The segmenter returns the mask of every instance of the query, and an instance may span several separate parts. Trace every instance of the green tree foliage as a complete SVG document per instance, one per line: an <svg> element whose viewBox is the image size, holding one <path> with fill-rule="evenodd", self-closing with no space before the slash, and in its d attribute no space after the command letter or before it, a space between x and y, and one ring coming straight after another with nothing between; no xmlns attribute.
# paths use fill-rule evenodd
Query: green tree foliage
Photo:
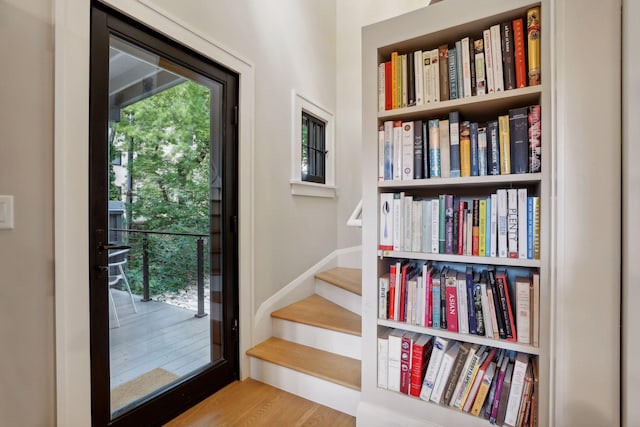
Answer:
<svg viewBox="0 0 640 427"><path fill-rule="evenodd" d="M133 222L145 225L133 227L151 231L208 234L209 226L210 127L210 89L196 83L186 81L122 109L121 114L122 120L114 126L113 149L123 151L132 150L133 160L129 167L133 183L133 196L131 205L127 209ZM171 237L159 235L149 235L150 274L152 291L159 292L169 289L176 290L196 280L196 237ZM137 269L141 264L141 248L132 248L131 272L136 285L141 286L141 272ZM131 234L130 239L142 240L142 235Z"/></svg>

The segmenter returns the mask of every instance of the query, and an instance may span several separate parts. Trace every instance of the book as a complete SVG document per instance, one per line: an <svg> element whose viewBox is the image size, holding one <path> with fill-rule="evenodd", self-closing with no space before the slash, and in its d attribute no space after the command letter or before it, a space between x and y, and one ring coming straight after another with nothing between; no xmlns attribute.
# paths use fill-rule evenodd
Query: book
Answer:
<svg viewBox="0 0 640 427"><path fill-rule="evenodd" d="M460 121L459 114L456 110L449 112L449 150L450 172L450 177L460 177Z"/></svg>
<svg viewBox="0 0 640 427"><path fill-rule="evenodd" d="M470 129L470 121L463 121L460 125L459 140L460 138L460 177L466 177L471 176L471 152Z"/></svg>
<svg viewBox="0 0 640 427"><path fill-rule="evenodd" d="M486 127L480 126L477 131L478 135L478 162L479 176L486 176L488 168L487 167L487 140Z"/></svg>
<svg viewBox="0 0 640 427"><path fill-rule="evenodd" d="M476 416L480 416L481 411L483 407L493 381L496 370L496 361L491 361L480 380L480 385L477 392L472 406L470 411L472 415Z"/></svg>
<svg viewBox="0 0 640 427"><path fill-rule="evenodd" d="M479 246L478 255L482 257L487 256L486 249L486 244L487 240L486 236L487 226L487 199L480 199L479 202Z"/></svg>
<svg viewBox="0 0 640 427"><path fill-rule="evenodd" d="M435 329L440 329L441 327L440 319L441 313L441 299L440 292L441 294L440 281L440 274L435 271L431 278L432 286L431 304L432 310L432 327Z"/></svg>
<svg viewBox="0 0 640 427"><path fill-rule="evenodd" d="M529 172L529 146L528 123L528 107L509 109L509 126L511 163L511 173L520 174Z"/></svg>
<svg viewBox="0 0 640 427"><path fill-rule="evenodd" d="M384 125L380 125L378 132L378 181L384 181L385 165L385 156L384 149L385 151L384 130Z"/></svg>
<svg viewBox="0 0 640 427"><path fill-rule="evenodd" d="M527 229L528 231L527 200L527 188L517 188L518 218L518 258L523 259L527 259L528 234Z"/></svg>
<svg viewBox="0 0 640 427"><path fill-rule="evenodd" d="M492 50L491 31L488 29L483 31L484 58L486 69L486 79L487 93L489 94L495 92L493 63L494 63L493 55Z"/></svg>
<svg viewBox="0 0 640 427"><path fill-rule="evenodd" d="M458 328L459 332L465 334L469 333L469 322L467 294L466 281L466 274L462 272L458 272L456 276L457 295L458 309Z"/></svg>
<svg viewBox="0 0 640 427"><path fill-rule="evenodd" d="M496 287L500 300L500 309L504 320L506 341L517 341L517 336L513 314L506 271L503 268L496 271L495 277Z"/></svg>
<svg viewBox="0 0 640 427"><path fill-rule="evenodd" d="M387 388L392 391L400 391L400 369L402 342L403 331L399 329L395 329L389 334L388 341L388 375Z"/></svg>
<svg viewBox="0 0 640 427"><path fill-rule="evenodd" d="M504 89L507 90L515 89L517 87L515 73L514 42L512 22L508 21L500 24L500 32L502 40L502 57L504 81Z"/></svg>
<svg viewBox="0 0 640 427"><path fill-rule="evenodd" d="M456 47L448 48L448 65L449 97L449 101L460 98L458 90L459 86L458 81L457 62L457 58Z"/></svg>
<svg viewBox="0 0 640 427"><path fill-rule="evenodd" d="M533 259L540 259L540 231L541 209L541 202L540 197L534 195L533 204L533 241L534 239L533 247L534 252Z"/></svg>
<svg viewBox="0 0 640 427"><path fill-rule="evenodd" d="M423 212L421 200L413 200L412 216L411 252L420 252L422 244L422 212Z"/></svg>
<svg viewBox="0 0 640 427"><path fill-rule="evenodd" d="M430 156L429 133L429 120L422 120L422 132L423 154L423 178L430 178L430 166L431 160Z"/></svg>
<svg viewBox="0 0 640 427"><path fill-rule="evenodd" d="M531 313L531 290L529 277L520 276L516 276L515 282L516 286L515 298L516 308L517 342L524 344L531 344L531 322L532 318Z"/></svg>
<svg viewBox="0 0 640 427"><path fill-rule="evenodd" d="M508 322L508 315L505 321L504 312L500 293L498 292L498 288L495 270L491 267L487 269L488 285L488 294L491 293L491 299L488 304L493 305L492 309L495 314L498 334L500 339L504 339L507 337L506 328L506 322Z"/></svg>
<svg viewBox="0 0 640 427"><path fill-rule="evenodd" d="M409 394L416 397L420 396L422 385L426 372L428 363L434 347L433 347L435 339L431 336L422 334L413 343L411 366L411 381Z"/></svg>
<svg viewBox="0 0 640 427"><path fill-rule="evenodd" d="M431 60L431 51L427 50L422 51L421 63L422 67L422 78L423 96L423 100L424 104L428 104L434 102L433 97L432 73Z"/></svg>
<svg viewBox="0 0 640 427"><path fill-rule="evenodd" d="M402 216L403 232L402 243L401 247L403 251L411 251L412 247L413 225L413 217L412 219L413 211L413 196L407 195L403 195L402 200Z"/></svg>
<svg viewBox="0 0 640 427"><path fill-rule="evenodd" d="M379 247L380 250L393 250L393 201L394 193L380 193L380 217L381 219L380 224Z"/></svg>
<svg viewBox="0 0 640 427"><path fill-rule="evenodd" d="M481 303L483 319L485 332L485 336L489 338L493 338L494 324L492 318L492 314L490 310L489 300L487 290L487 281L486 272L482 271L481 277L479 285L480 287Z"/></svg>
<svg viewBox="0 0 640 427"><path fill-rule="evenodd" d="M431 200L432 212L431 216L432 218L432 224L431 228L432 230L431 249L431 253L439 253L439 247L440 235L439 237L440 229L440 202L439 198Z"/></svg>
<svg viewBox="0 0 640 427"><path fill-rule="evenodd" d="M451 176L451 172L450 167L451 167L450 158L450 145L449 124L449 120L439 120L440 144L440 155L441 177L445 178L449 178Z"/></svg>
<svg viewBox="0 0 640 427"><path fill-rule="evenodd" d="M480 242L479 233L480 228L479 209L479 199L473 199L472 206L472 250L471 255L475 256L479 256L479 240Z"/></svg>
<svg viewBox="0 0 640 427"><path fill-rule="evenodd" d="M391 62L390 66L391 70L391 77L392 75L391 82L392 102L391 109L395 109L399 108L398 99L398 82L399 84L398 75L398 53L399 52L395 51L391 53Z"/></svg>
<svg viewBox="0 0 640 427"><path fill-rule="evenodd" d="M384 320L388 319L388 300L389 288L390 284L389 282L390 276L388 272L379 277L378 282L379 282L379 286L378 303L379 301L378 310L378 318Z"/></svg>
<svg viewBox="0 0 640 427"><path fill-rule="evenodd" d="M506 425L514 427L517 425L517 418L523 391L524 383L528 362L528 356L523 353L518 353L515 359L513 370L513 374L511 380L511 384L504 421Z"/></svg>
<svg viewBox="0 0 640 427"><path fill-rule="evenodd" d="M392 61L387 61L383 64L385 64L385 110L393 110L392 85L391 77L392 73Z"/></svg>
<svg viewBox="0 0 640 427"><path fill-rule="evenodd" d="M431 67L431 79L430 84L432 96L432 102L439 102L440 98L441 91L440 86L440 74L439 53L439 49L437 48L430 51Z"/></svg>
<svg viewBox="0 0 640 427"><path fill-rule="evenodd" d="M401 150L402 154L402 160L401 164L402 170L402 180L410 180L414 179L414 126L413 122L402 122L402 146Z"/></svg>
<svg viewBox="0 0 640 427"><path fill-rule="evenodd" d="M479 272L475 272L473 277L472 300L472 304L474 311L475 315L476 329L476 334L483 336L485 335L485 319L482 302L481 279L481 275Z"/></svg>
<svg viewBox="0 0 640 427"><path fill-rule="evenodd" d="M526 255L527 259L533 259L534 249L534 240L533 236L534 230L534 196L527 196L526 217Z"/></svg>
<svg viewBox="0 0 640 427"><path fill-rule="evenodd" d="M439 86L440 90L439 101L445 101L450 99L449 87L449 83L448 46L446 45L440 45L438 48L438 60Z"/></svg>
<svg viewBox="0 0 640 427"><path fill-rule="evenodd" d="M384 327L380 332L377 339L377 354L378 358L377 371L377 386L386 390L388 382L388 350L389 352L388 339L390 334L393 330L392 328Z"/></svg>
<svg viewBox="0 0 640 427"><path fill-rule="evenodd" d="M483 357L479 359L478 368L473 380L469 387L469 391L461 409L466 412L470 412L474 405L482 383L489 368L493 364L495 367L495 358L498 352L497 348L486 349L486 352ZM491 381L490 379L486 387L485 397L488 391ZM478 414L482 404L481 402L478 408ZM490 373L491 377L494 374Z"/></svg>
<svg viewBox="0 0 640 427"><path fill-rule="evenodd" d="M442 399L442 404L449 406L451 403L460 377L467 362L468 356L473 344L465 342L460 345L450 372Z"/></svg>
<svg viewBox="0 0 640 427"><path fill-rule="evenodd" d="M385 64L381 62L378 66L378 111L385 111Z"/></svg>
<svg viewBox="0 0 640 427"><path fill-rule="evenodd" d="M423 105L424 103L423 73L422 58L423 60L423 52L419 50L414 52L413 65L414 75L415 105Z"/></svg>
<svg viewBox="0 0 640 427"><path fill-rule="evenodd" d="M423 169L424 164L423 157L425 155L424 151L423 136L423 130L422 121L418 120L413 123L414 141L413 153L414 153L413 165L414 169L413 176L414 179L422 179L426 177L424 174Z"/></svg>
<svg viewBox="0 0 640 427"><path fill-rule="evenodd" d="M527 422L529 413L528 410L531 403L531 398L533 386L533 381L532 366L529 362L525 374L523 390L519 408L517 417L516 426L523 426L529 424Z"/></svg>
<svg viewBox="0 0 640 427"><path fill-rule="evenodd" d="M530 313L531 317L531 344L537 348L539 345L539 332L540 324L539 326L540 318L539 314L540 302L540 276L538 272L532 272L530 280L530 291L531 295L530 299L531 305Z"/></svg>
<svg viewBox="0 0 640 427"><path fill-rule="evenodd" d="M400 370L400 392L404 394L409 394L409 392L411 381L411 365L413 345L419 334L415 332L404 332L402 336L401 343Z"/></svg>
<svg viewBox="0 0 640 427"><path fill-rule="evenodd" d="M403 238L404 234L403 227L403 193L393 193L392 216L392 223L393 225L392 230L392 234L393 250L398 251L402 250L403 246Z"/></svg>
<svg viewBox="0 0 640 427"><path fill-rule="evenodd" d="M501 392L499 404L497 413L495 423L499 425L503 425L505 420L506 412L508 403L508 399L510 394L511 384L513 373L514 365L511 361L508 366L505 375Z"/></svg>
<svg viewBox="0 0 640 427"><path fill-rule="evenodd" d="M502 46L500 30L500 24L496 24L490 27L491 37L493 61L494 88L496 92L503 91L504 89L504 81L502 57Z"/></svg>
<svg viewBox="0 0 640 427"><path fill-rule="evenodd" d="M509 250L508 241L508 226L507 222L508 214L508 198L506 189L498 189L496 193L497 203L497 253L498 257L504 258L508 257Z"/></svg>
<svg viewBox="0 0 640 427"><path fill-rule="evenodd" d="M486 198L486 224L485 241L486 239L485 248L485 256L489 257L490 256L495 256L490 254L493 248L492 239L492 203L491 203L493 194Z"/></svg>
<svg viewBox="0 0 640 427"><path fill-rule="evenodd" d="M464 216L466 212L467 206L467 202L460 200L458 203L458 224L457 243L458 241L457 248L457 255L463 255L464 251Z"/></svg>
<svg viewBox="0 0 640 427"><path fill-rule="evenodd" d="M401 107L404 108L409 106L408 101L408 79L407 54L399 55L401 59L401 90L402 96Z"/></svg>
<svg viewBox="0 0 640 427"><path fill-rule="evenodd" d="M518 258L518 239L519 241L518 228L519 224L518 219L519 215L518 206L518 189L510 188L507 191L507 228L508 250L508 258Z"/></svg>
<svg viewBox="0 0 640 427"><path fill-rule="evenodd" d="M486 93L486 83L485 64L484 49L483 38L474 40L475 64L476 86L476 95L482 95Z"/></svg>
<svg viewBox="0 0 640 427"><path fill-rule="evenodd" d="M527 12L527 31L528 79L529 86L537 85L541 83L540 68L540 7L532 7Z"/></svg>
<svg viewBox="0 0 640 427"><path fill-rule="evenodd" d="M439 273L440 277L440 326L442 330L447 330L448 326L447 321L447 315L446 286L446 277L448 268L444 266Z"/></svg>
<svg viewBox="0 0 640 427"><path fill-rule="evenodd" d="M479 367L477 364L480 357L487 347L477 344L472 344L470 347L469 352L461 373L459 377L449 406L459 409L463 403L465 396L468 392L468 387L470 387L474 377Z"/></svg>
<svg viewBox="0 0 640 427"><path fill-rule="evenodd" d="M435 385L436 378L439 372L440 366L451 341L448 339L441 337L435 337L433 348L427 367L419 397L423 400L429 401Z"/></svg>
<svg viewBox="0 0 640 427"><path fill-rule="evenodd" d="M531 173L536 173L541 171L541 112L540 105L534 105L529 107L528 114L528 171Z"/></svg>
<svg viewBox="0 0 640 427"><path fill-rule="evenodd" d="M500 156L500 174L511 174L511 165L510 142L510 135L509 114L506 115L502 115L498 117L499 138Z"/></svg>
<svg viewBox="0 0 640 427"><path fill-rule="evenodd" d="M479 153L478 130L478 123L474 122L470 122L470 160L471 158L470 166L471 170L470 175L473 176L479 176Z"/></svg>
<svg viewBox="0 0 640 427"><path fill-rule="evenodd" d="M487 123L487 163L488 175L498 175L501 173L500 166L500 150L499 135L498 120L492 120Z"/></svg>
<svg viewBox="0 0 640 427"><path fill-rule="evenodd" d="M398 263L394 263L389 266L389 277L388 306L388 313L387 318L390 320L397 320L396 314L397 312L396 305L396 294L398 273L399 265L399 261Z"/></svg>
<svg viewBox="0 0 640 427"><path fill-rule="evenodd" d="M393 162L392 171L393 169L393 180L402 180L402 121L393 121L393 157L392 155Z"/></svg>
<svg viewBox="0 0 640 427"><path fill-rule="evenodd" d="M460 41L462 64L462 69L463 97L472 97L471 69L471 62L470 51L469 44L470 46L470 41L469 37L465 37Z"/></svg>
<svg viewBox="0 0 640 427"><path fill-rule="evenodd" d="M471 96L477 96L476 68L475 61L475 54L474 39L469 37L468 50L468 55L470 72L471 88Z"/></svg>
<svg viewBox="0 0 640 427"><path fill-rule="evenodd" d="M457 40L455 43L456 66L457 86L457 90L458 98L460 99L465 97L464 88L464 83L462 54L463 52L462 44L461 40Z"/></svg>
<svg viewBox="0 0 640 427"><path fill-rule="evenodd" d="M474 289L474 272L471 266L467 266L465 274L465 286L464 290L466 293L466 301L467 311L466 315L468 320L468 333L475 335L477 334L477 321L475 308L473 291Z"/></svg>
<svg viewBox="0 0 640 427"><path fill-rule="evenodd" d="M525 53L523 18L519 18L512 21L513 32L514 58L514 64L516 83L516 88L522 88L527 86L527 75Z"/></svg>
<svg viewBox="0 0 640 427"><path fill-rule="evenodd" d="M429 174L430 178L441 177L440 143L439 126L439 119L433 119L428 121L429 135L428 133L429 151Z"/></svg>
<svg viewBox="0 0 640 427"><path fill-rule="evenodd" d="M453 229L454 225L453 223L454 201L454 196L449 194L445 195L445 215L444 219L445 223L445 240L444 253L449 254L453 254L453 239L454 233Z"/></svg>
<svg viewBox="0 0 640 427"><path fill-rule="evenodd" d="M430 399L432 401L439 404L442 400L445 388L449 379L454 362L457 357L459 350L461 346L459 342L454 342L445 352L439 367L431 394Z"/></svg>
<svg viewBox="0 0 640 427"><path fill-rule="evenodd" d="M453 270L448 270L445 276L446 313L447 323L447 330L451 332L458 332L458 316L457 309L458 305L457 296L457 283L456 272Z"/></svg>
<svg viewBox="0 0 640 427"><path fill-rule="evenodd" d="M407 106L416 106L416 89L415 85L416 81L415 76L415 70L414 57L413 53L406 54L407 80L406 84L407 88Z"/></svg>
<svg viewBox="0 0 640 427"><path fill-rule="evenodd" d="M497 238L498 232L498 212L497 193L492 193L490 199L491 214L490 227L490 245L489 256L493 257L497 257L498 247L498 242Z"/></svg>
<svg viewBox="0 0 640 427"><path fill-rule="evenodd" d="M432 239L431 228L432 221L431 214L431 200L422 200L422 235L421 252L426 253L431 253L431 237Z"/></svg>
<svg viewBox="0 0 640 427"><path fill-rule="evenodd" d="M496 386L495 390L494 397L490 406L490 415L489 419L491 424L496 424L497 416L498 416L499 406L502 395L504 384L505 379L510 365L510 361L509 357L504 357L499 367L497 375ZM505 399L507 398L508 394L507 392Z"/></svg>
<svg viewBox="0 0 640 427"><path fill-rule="evenodd" d="M393 140L394 132L393 134L394 125L393 121L385 121L383 125L384 127L384 149L383 153L384 159L384 173L383 171L384 180L393 180L393 155L394 153L393 148L394 138Z"/></svg>

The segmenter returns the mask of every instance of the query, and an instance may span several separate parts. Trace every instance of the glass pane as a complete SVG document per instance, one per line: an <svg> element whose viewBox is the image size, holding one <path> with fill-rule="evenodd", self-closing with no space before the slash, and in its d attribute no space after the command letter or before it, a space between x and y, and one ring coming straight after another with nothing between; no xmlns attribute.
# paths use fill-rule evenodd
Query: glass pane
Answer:
<svg viewBox="0 0 640 427"><path fill-rule="evenodd" d="M221 219L223 196L222 192L221 117L222 88L220 84L190 71L112 35L110 42L109 95L110 102L109 149L109 234L111 243L122 247L109 253L110 355L111 410L113 417L176 385L219 360L222 353L222 275L223 237Z"/></svg>

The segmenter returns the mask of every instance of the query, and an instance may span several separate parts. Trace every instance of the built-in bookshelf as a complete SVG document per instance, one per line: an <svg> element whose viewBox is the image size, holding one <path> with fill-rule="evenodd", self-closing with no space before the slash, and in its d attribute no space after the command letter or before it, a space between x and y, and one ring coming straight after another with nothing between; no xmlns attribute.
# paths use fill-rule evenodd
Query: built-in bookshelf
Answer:
<svg viewBox="0 0 640 427"><path fill-rule="evenodd" d="M405 420L428 421L444 425L487 425L496 393L498 376L517 375L504 383L521 389L499 410L519 413L518 425L545 425L548 414L549 356L549 254L548 233L550 150L550 142L546 126L550 126L546 80L545 2L449 0L366 28L363 32L363 300L363 402ZM473 40L500 40L491 46L504 52L505 30L507 51L523 60L527 75L523 83L521 69L516 83L515 71L493 69L495 76L490 86L482 56L496 54L481 47L474 51ZM452 90L444 97L434 82L433 51L439 51L438 70L444 70L441 60L462 47L467 54L456 57L461 66L447 62L447 77L455 80L456 99L450 99L455 85L449 79L438 79ZM399 366L388 352L394 339L409 348L419 341L420 369L405 360ZM433 383L446 358L459 369L441 373L449 389L445 405L442 382L437 400L430 396ZM485 77L484 94L473 78L469 62L475 55ZM535 18L536 42L528 47L527 21ZM505 159L505 148L510 163L507 167L491 154L491 144ZM449 402L454 386L459 393L456 404ZM527 58L539 46L539 57ZM520 40L512 30L520 24ZM520 144L516 160L513 155L515 144ZM487 206L495 210L493 224ZM526 163L516 172L511 166ZM511 134L500 142L500 133Z"/></svg>

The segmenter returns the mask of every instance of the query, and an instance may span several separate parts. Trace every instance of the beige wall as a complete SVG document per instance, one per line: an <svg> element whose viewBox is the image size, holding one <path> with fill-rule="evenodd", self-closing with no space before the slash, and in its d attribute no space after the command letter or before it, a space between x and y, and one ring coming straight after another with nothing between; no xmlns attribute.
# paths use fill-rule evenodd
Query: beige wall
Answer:
<svg viewBox="0 0 640 427"><path fill-rule="evenodd" d="M18 0L0 0L0 50L2 57L0 72L0 195L14 195L15 207L15 228L11 230L0 230L0 424L10 426L45 426L54 424L54 342L53 223L53 38L50 0L42 0L25 2Z"/></svg>

